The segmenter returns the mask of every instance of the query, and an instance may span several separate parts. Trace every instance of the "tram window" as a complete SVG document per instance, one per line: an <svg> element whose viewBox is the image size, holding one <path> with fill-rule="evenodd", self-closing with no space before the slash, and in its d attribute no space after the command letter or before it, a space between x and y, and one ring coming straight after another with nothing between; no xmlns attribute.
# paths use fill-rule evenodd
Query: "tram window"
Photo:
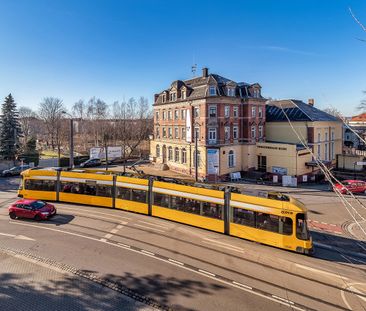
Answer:
<svg viewBox="0 0 366 311"><path fill-rule="evenodd" d="M55 181L45 180L35 180L27 179L25 182L25 188L26 190L45 191L56 191L56 185Z"/></svg>
<svg viewBox="0 0 366 311"><path fill-rule="evenodd" d="M200 201L198 201L186 198L182 198L183 200L182 199L183 204L181 209L180 210L187 213L200 214L200 210L201 206Z"/></svg>
<svg viewBox="0 0 366 311"><path fill-rule="evenodd" d="M257 212L256 223L256 228L273 232L279 233L279 216L267 214L265 213Z"/></svg>
<svg viewBox="0 0 366 311"><path fill-rule="evenodd" d="M61 182L61 186L60 191L66 193L80 194L91 195L96 195L96 186L82 183L65 182Z"/></svg>
<svg viewBox="0 0 366 311"><path fill-rule="evenodd" d="M181 197L173 196L171 196L171 203L170 208L178 210L183 210L184 208L185 203L185 199Z"/></svg>
<svg viewBox="0 0 366 311"><path fill-rule="evenodd" d="M255 212L247 210L236 208L235 207L233 217L234 223L252 227L255 227Z"/></svg>
<svg viewBox="0 0 366 311"><path fill-rule="evenodd" d="M132 193L132 199L130 200L144 203L148 202L147 201L147 191L143 190L141 190L131 189Z"/></svg>
<svg viewBox="0 0 366 311"><path fill-rule="evenodd" d="M169 195L162 194L160 193L154 193L154 205L160 206L163 207L169 207Z"/></svg>
<svg viewBox="0 0 366 311"><path fill-rule="evenodd" d="M222 219L222 205L208 202L202 202L202 216L210 217L213 218Z"/></svg>
<svg viewBox="0 0 366 311"><path fill-rule="evenodd" d="M108 197L112 197L112 187L110 186L101 185L97 185L97 196Z"/></svg>
<svg viewBox="0 0 366 311"><path fill-rule="evenodd" d="M305 214L300 213L296 215L296 237L301 240L308 240L310 237L307 225L306 217Z"/></svg>
<svg viewBox="0 0 366 311"><path fill-rule="evenodd" d="M291 218L285 217L280 217L279 221L279 228L280 228L279 232L283 234L290 235L292 234L293 230L293 222Z"/></svg>
<svg viewBox="0 0 366 311"><path fill-rule="evenodd" d="M127 200L131 200L131 189L127 188L118 187L117 190L117 198L120 199Z"/></svg>

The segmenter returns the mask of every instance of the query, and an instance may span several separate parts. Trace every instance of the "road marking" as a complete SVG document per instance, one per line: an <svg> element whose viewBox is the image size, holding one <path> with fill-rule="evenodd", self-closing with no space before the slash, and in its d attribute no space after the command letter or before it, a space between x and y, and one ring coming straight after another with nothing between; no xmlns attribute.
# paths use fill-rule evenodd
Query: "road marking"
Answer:
<svg viewBox="0 0 366 311"><path fill-rule="evenodd" d="M113 234L117 233L118 231L117 227L116 229L112 229L110 232Z"/></svg>
<svg viewBox="0 0 366 311"><path fill-rule="evenodd" d="M118 224L117 229L122 229L123 227L123 225L119 225Z"/></svg>
<svg viewBox="0 0 366 311"><path fill-rule="evenodd" d="M130 251L150 257L163 262L173 264L182 268L188 271L199 274L216 281L239 289L248 292L252 294L278 303L297 310L302 311L307 311L304 309L299 307L283 301L276 299L269 295L264 294L242 286L237 285L231 281L231 282L215 277L186 266L170 259L164 259L157 256L153 256L146 254L139 250L136 250L130 247L128 248L124 245L114 243L107 241L102 241L96 238L83 235L58 229L51 228L38 225L28 224L23 223L14 221L9 222L13 224L31 227L62 233L87 239L94 241L100 242L116 247L127 249Z"/></svg>
<svg viewBox="0 0 366 311"><path fill-rule="evenodd" d="M58 206L59 210L66 209L79 212L82 213L83 211L88 214L99 214L108 216L112 216L112 217L116 216L118 218L122 218L127 220L131 220L133 218L122 216L118 215L120 214L113 215L109 213L106 213L95 211L94 210L90 212L91 211L85 210L86 211L82 210L68 207Z"/></svg>
<svg viewBox="0 0 366 311"><path fill-rule="evenodd" d="M103 238L101 238L100 241L105 242L107 242L107 239Z"/></svg>
<svg viewBox="0 0 366 311"><path fill-rule="evenodd" d="M168 261L169 261L176 264L183 266L185 264L183 263L169 258Z"/></svg>
<svg viewBox="0 0 366 311"><path fill-rule="evenodd" d="M349 289L350 289L354 292L360 294L362 295L358 295L356 293L357 297L358 297L364 301L366 301L366 297L362 296L360 296L365 294L364 293L353 286L350 286Z"/></svg>
<svg viewBox="0 0 366 311"><path fill-rule="evenodd" d="M360 243L357 242L357 245L362 248L362 249L366 251L366 247L365 247Z"/></svg>
<svg viewBox="0 0 366 311"><path fill-rule="evenodd" d="M291 304L293 304L295 303L287 299L274 295L272 295L273 298L281 300Z"/></svg>
<svg viewBox="0 0 366 311"><path fill-rule="evenodd" d="M105 235L104 238L109 239L113 236L113 235L109 233Z"/></svg>
<svg viewBox="0 0 366 311"><path fill-rule="evenodd" d="M118 245L120 245L126 248L131 248L131 246L121 243L118 243Z"/></svg>
<svg viewBox="0 0 366 311"><path fill-rule="evenodd" d="M253 288L247 285L234 281L232 283L239 286L246 288L250 290L254 289Z"/></svg>
<svg viewBox="0 0 366 311"><path fill-rule="evenodd" d="M365 301L366 301L365 293L361 292L361 291L354 287L354 285L365 285L366 283L361 283L355 282L353 283L346 284L342 287L345 289L351 290L352 293L361 299ZM341 297L344 302L349 309L352 310L353 310L349 304L346 298L344 290L341 290ZM357 295L358 294L356 293L361 294L364 296Z"/></svg>
<svg viewBox="0 0 366 311"><path fill-rule="evenodd" d="M218 245L218 246L226 248L235 250L240 252L244 252L244 249L241 248L230 244L207 238L204 238L203 241L204 242L206 243Z"/></svg>
<svg viewBox="0 0 366 311"><path fill-rule="evenodd" d="M166 225L154 224L155 223L139 220L137 221L139 222L150 225L166 229L170 229L172 227L164 226Z"/></svg>
<svg viewBox="0 0 366 311"><path fill-rule="evenodd" d="M155 254L151 252L145 250L141 250L141 252L142 252L149 255L154 256L155 256Z"/></svg>
<svg viewBox="0 0 366 311"><path fill-rule="evenodd" d="M320 269L313 268L299 264L295 264L296 267L301 268L305 270L311 271L316 273L320 273L326 275L336 278L341 278L345 280L347 280L349 279L345 277L340 275L329 272L322 270L318 270Z"/></svg>
<svg viewBox="0 0 366 311"><path fill-rule="evenodd" d="M158 229L149 227L147 226L136 224L134 224L134 226L143 228L153 230L158 232L165 233L165 231L163 230Z"/></svg>
<svg viewBox="0 0 366 311"><path fill-rule="evenodd" d="M1 236L4 236L11 237L18 240L24 240L35 241L35 239L28 237L27 237L23 235L17 235L5 233L0 233Z"/></svg>
<svg viewBox="0 0 366 311"><path fill-rule="evenodd" d="M216 277L216 275L210 272L200 269L198 269L199 272L204 273L213 277Z"/></svg>

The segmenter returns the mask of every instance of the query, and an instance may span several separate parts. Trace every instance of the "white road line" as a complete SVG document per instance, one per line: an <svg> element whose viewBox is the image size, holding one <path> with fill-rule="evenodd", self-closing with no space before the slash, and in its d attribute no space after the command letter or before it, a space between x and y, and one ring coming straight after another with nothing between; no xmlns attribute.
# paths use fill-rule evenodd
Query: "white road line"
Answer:
<svg viewBox="0 0 366 311"><path fill-rule="evenodd" d="M103 238L101 238L100 241L103 242L107 242L107 239Z"/></svg>
<svg viewBox="0 0 366 311"><path fill-rule="evenodd" d="M311 271L317 273L319 273L330 276L334 278L342 278L344 280L348 280L348 278L343 276L322 270L321 270L314 268L313 268L299 264L295 264L296 267L306 270Z"/></svg>
<svg viewBox="0 0 366 311"><path fill-rule="evenodd" d="M168 261L169 261L176 264L184 266L183 265L185 264L183 263L169 258Z"/></svg>
<svg viewBox="0 0 366 311"><path fill-rule="evenodd" d="M241 248L230 244L226 243L211 239L207 238L204 238L203 241L207 243L206 241L211 242L213 244L217 244L228 247L234 249L238 250L239 251L243 251L245 250Z"/></svg>
<svg viewBox="0 0 366 311"><path fill-rule="evenodd" d="M116 227L115 229L113 229L109 232L113 234L114 234L118 232L118 230Z"/></svg>
<svg viewBox="0 0 366 311"><path fill-rule="evenodd" d="M200 269L198 269L199 272L209 275L213 277L216 277L216 275L210 272Z"/></svg>
<svg viewBox="0 0 366 311"><path fill-rule="evenodd" d="M123 225L119 225L118 224L117 229L122 229L123 227Z"/></svg>
<svg viewBox="0 0 366 311"><path fill-rule="evenodd" d="M362 249L366 251L366 247L364 247L361 243L357 243L358 246L362 248Z"/></svg>
<svg viewBox="0 0 366 311"><path fill-rule="evenodd" d="M13 238L19 240L25 240L34 241L36 240L22 235L17 235L5 233L0 233L1 236L5 236Z"/></svg>
<svg viewBox="0 0 366 311"><path fill-rule="evenodd" d="M149 255L154 256L155 256L155 254L151 252L145 250L141 250L141 252L142 252Z"/></svg>
<svg viewBox="0 0 366 311"><path fill-rule="evenodd" d="M134 226L139 227L146 229L147 229L163 233L167 232L166 231L154 228L149 227L147 226L136 224L134 224Z"/></svg>
<svg viewBox="0 0 366 311"><path fill-rule="evenodd" d="M278 299L291 304L293 304L295 303L287 299L274 295L272 295L273 298Z"/></svg>
<svg viewBox="0 0 366 311"><path fill-rule="evenodd" d="M109 239L113 236L113 235L109 233L105 235L104 238Z"/></svg>
<svg viewBox="0 0 366 311"><path fill-rule="evenodd" d="M364 295L364 293L353 286L350 286L349 289L353 291L355 293L357 293L362 295L357 295L357 294L355 295L364 301L366 301L366 297L360 296L363 295Z"/></svg>
<svg viewBox="0 0 366 311"><path fill-rule="evenodd" d="M139 220L138 221L138 222L146 224L153 226L154 226L166 229L169 229L172 228L164 225L157 224L150 222Z"/></svg>
<svg viewBox="0 0 366 311"><path fill-rule="evenodd" d="M221 245L220 245L213 243L202 240L202 242L212 246L220 247L221 248L230 250L235 251L239 253L245 254L243 253L245 253L244 250L239 250L235 248L227 246Z"/></svg>
<svg viewBox="0 0 366 311"><path fill-rule="evenodd" d="M131 246L121 243L118 243L119 245L124 247L127 248L131 248Z"/></svg>
<svg viewBox="0 0 366 311"><path fill-rule="evenodd" d="M252 290L252 287L249 286L235 281L232 282L232 283L239 286L246 288L250 290Z"/></svg>
<svg viewBox="0 0 366 311"><path fill-rule="evenodd" d="M132 249L120 244L116 244L111 242L106 241L102 241L99 239L87 236L58 229L50 228L37 225L23 223L11 221L10 223L18 225L27 226L51 231L58 232L83 238L107 244L111 246L127 249L130 251L150 257L163 262L172 264L188 271L199 274L216 281L239 289L248 292L252 294L278 303L292 308L293 309L301 311L306 311L305 309L295 306L285 302L266 295L235 284L231 282L226 281L198 271L185 266L184 264L177 264L177 262L170 260L172 259L166 260L155 256L151 256L147 254L142 253L141 251Z"/></svg>

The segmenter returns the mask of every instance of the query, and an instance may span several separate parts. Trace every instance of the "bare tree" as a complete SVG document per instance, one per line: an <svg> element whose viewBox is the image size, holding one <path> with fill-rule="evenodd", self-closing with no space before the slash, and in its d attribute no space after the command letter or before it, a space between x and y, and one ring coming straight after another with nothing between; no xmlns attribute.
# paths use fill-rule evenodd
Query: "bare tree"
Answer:
<svg viewBox="0 0 366 311"><path fill-rule="evenodd" d="M323 111L331 115L340 119L342 118L342 114L339 110L334 107L330 106L330 107L325 108Z"/></svg>
<svg viewBox="0 0 366 311"><path fill-rule="evenodd" d="M35 136L35 123L37 116L35 112L31 109L27 107L20 107L19 112L19 119L21 126L23 134L22 141L23 139L23 145L25 145L31 136Z"/></svg>
<svg viewBox="0 0 366 311"><path fill-rule="evenodd" d="M92 121L91 123L90 121L91 127L90 132L92 133L94 140L94 144L95 146L99 146L101 132L99 126L100 120L102 120L106 119L108 115L109 109L108 105L103 101L101 99L97 99L93 97L88 101L87 108L87 113L88 119Z"/></svg>
<svg viewBox="0 0 366 311"><path fill-rule="evenodd" d="M80 138L80 143L82 146L83 151L86 151L87 149L89 135L88 134L88 127L87 129L88 119L87 110L88 108L86 104L83 99L82 101L81 99L77 102L73 104L72 111L73 116L77 119L77 133Z"/></svg>
<svg viewBox="0 0 366 311"><path fill-rule="evenodd" d="M60 146L61 138L60 140L61 130L61 125L62 113L65 109L65 108L61 99L52 97L47 97L40 103L39 110L39 117L44 121L47 131L47 135L53 150L54 150L57 145L60 154Z"/></svg>

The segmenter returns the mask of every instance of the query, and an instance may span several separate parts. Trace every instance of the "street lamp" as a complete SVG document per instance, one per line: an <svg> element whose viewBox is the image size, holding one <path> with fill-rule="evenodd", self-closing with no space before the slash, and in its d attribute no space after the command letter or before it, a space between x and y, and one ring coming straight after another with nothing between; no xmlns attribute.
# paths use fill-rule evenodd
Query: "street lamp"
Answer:
<svg viewBox="0 0 366 311"><path fill-rule="evenodd" d="M71 170L74 166L74 135L73 130L74 132L73 121L73 116L65 111L62 111L61 113L69 116L70 118L70 153L69 166Z"/></svg>

